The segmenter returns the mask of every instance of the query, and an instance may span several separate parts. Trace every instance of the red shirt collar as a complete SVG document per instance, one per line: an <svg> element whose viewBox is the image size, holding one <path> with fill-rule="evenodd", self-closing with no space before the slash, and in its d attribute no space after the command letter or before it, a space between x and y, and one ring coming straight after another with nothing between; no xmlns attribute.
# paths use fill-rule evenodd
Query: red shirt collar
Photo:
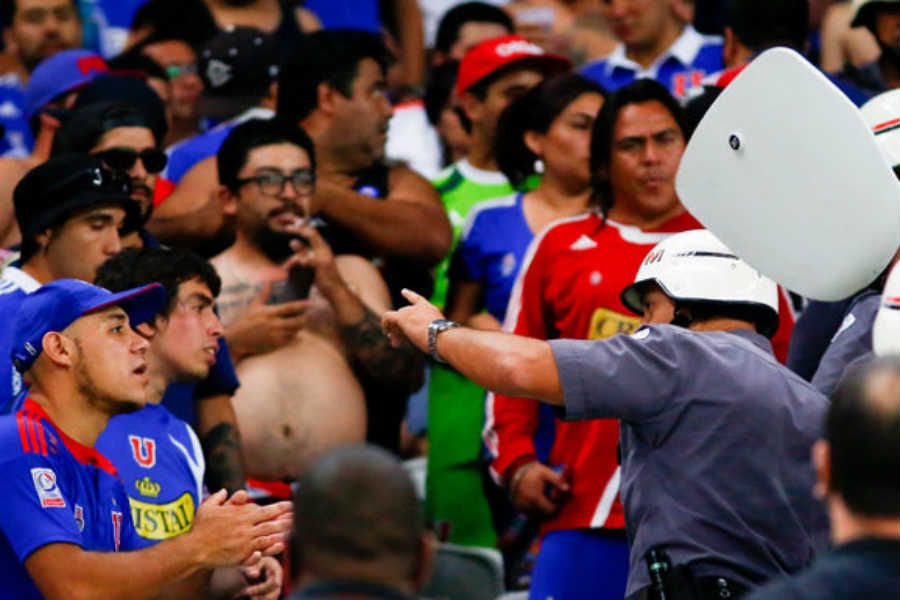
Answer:
<svg viewBox="0 0 900 600"><path fill-rule="evenodd" d="M56 425L42 407L29 397L23 404L22 410L48 423L54 430L68 450L80 464L98 467L114 476L118 476L117 471L111 462L93 447L86 446L70 437Z"/></svg>

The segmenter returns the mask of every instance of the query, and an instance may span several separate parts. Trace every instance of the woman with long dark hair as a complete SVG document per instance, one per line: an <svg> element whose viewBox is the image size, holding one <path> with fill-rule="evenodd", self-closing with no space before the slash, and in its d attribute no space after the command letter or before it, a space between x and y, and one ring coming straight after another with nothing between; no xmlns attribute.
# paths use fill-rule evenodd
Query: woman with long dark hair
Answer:
<svg viewBox="0 0 900 600"><path fill-rule="evenodd" d="M547 80L520 97L505 110L500 118L495 153L500 169L517 189L533 189L503 198L482 202L471 210L450 270L450 290L447 303L448 318L485 328L499 329L513 285L529 244L536 234L553 221L582 213L588 209L591 199L591 180L589 167L590 139L594 118L602 106L604 90L580 75L568 74Z"/></svg>

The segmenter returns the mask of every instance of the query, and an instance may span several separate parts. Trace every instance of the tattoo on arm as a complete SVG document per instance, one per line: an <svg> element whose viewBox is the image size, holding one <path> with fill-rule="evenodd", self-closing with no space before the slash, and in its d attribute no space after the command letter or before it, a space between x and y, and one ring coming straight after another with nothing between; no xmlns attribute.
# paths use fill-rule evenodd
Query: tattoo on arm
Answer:
<svg viewBox="0 0 900 600"><path fill-rule="evenodd" d="M240 452L240 438L238 430L232 423L222 422L211 428L201 439L206 463L206 480L207 488L212 492L223 488L232 493L245 487L245 477Z"/></svg>
<svg viewBox="0 0 900 600"><path fill-rule="evenodd" d="M362 320L352 325L343 325L341 329L351 357L367 374L377 381L393 386L402 386L411 393L421 387L423 380L423 356L415 347L405 342L398 348L392 347L388 338L382 331L380 319L371 309L366 308L366 314Z"/></svg>

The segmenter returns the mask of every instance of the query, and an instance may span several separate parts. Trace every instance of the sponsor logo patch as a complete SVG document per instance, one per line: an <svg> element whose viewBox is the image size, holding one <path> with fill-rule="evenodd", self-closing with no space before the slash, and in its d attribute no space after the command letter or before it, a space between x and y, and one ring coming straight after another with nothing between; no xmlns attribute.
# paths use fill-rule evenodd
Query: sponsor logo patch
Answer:
<svg viewBox="0 0 900 600"><path fill-rule="evenodd" d="M52 469L46 468L33 468L31 471L32 478L42 507L47 508L52 507L63 508L67 505L58 486L56 474Z"/></svg>
<svg viewBox="0 0 900 600"><path fill-rule="evenodd" d="M628 335L635 331L640 325L640 318L625 315L603 308L598 308L593 313L587 339L605 339L621 333Z"/></svg>
<svg viewBox="0 0 900 600"><path fill-rule="evenodd" d="M157 541L172 538L187 532L190 528L195 514L195 505L193 497L188 491L170 503L158 504L143 502L130 497L129 498L133 523L138 534L143 538Z"/></svg>
<svg viewBox="0 0 900 600"><path fill-rule="evenodd" d="M156 441L152 438L141 437L133 435L129 435L128 437L134 460L140 466L147 469L153 468L156 464Z"/></svg>
<svg viewBox="0 0 900 600"><path fill-rule="evenodd" d="M76 522L78 528L80 532L84 531L85 524L83 507L79 504L75 504L74 509L74 518Z"/></svg>

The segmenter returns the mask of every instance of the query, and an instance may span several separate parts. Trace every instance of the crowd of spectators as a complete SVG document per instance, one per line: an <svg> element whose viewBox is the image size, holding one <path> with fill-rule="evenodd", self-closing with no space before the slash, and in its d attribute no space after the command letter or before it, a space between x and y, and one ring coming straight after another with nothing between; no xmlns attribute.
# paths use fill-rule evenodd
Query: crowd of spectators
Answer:
<svg viewBox="0 0 900 600"><path fill-rule="evenodd" d="M740 287L752 271L683 206L674 182L687 145L707 110L761 52L784 46L803 56L855 105L900 180L900 2L877 0L0 0L0 477L8 490L0 510L0 598L405 598L448 595L436 584L446 550L497 557L502 592L538 599L862 598L900 596L900 343L872 345L875 323L900 336L885 311L900 307L900 251L876 281L840 302L806 298L759 275L751 294ZM734 260L728 271L693 270L685 255ZM459 600L491 597L486 590L470 591Z"/></svg>

